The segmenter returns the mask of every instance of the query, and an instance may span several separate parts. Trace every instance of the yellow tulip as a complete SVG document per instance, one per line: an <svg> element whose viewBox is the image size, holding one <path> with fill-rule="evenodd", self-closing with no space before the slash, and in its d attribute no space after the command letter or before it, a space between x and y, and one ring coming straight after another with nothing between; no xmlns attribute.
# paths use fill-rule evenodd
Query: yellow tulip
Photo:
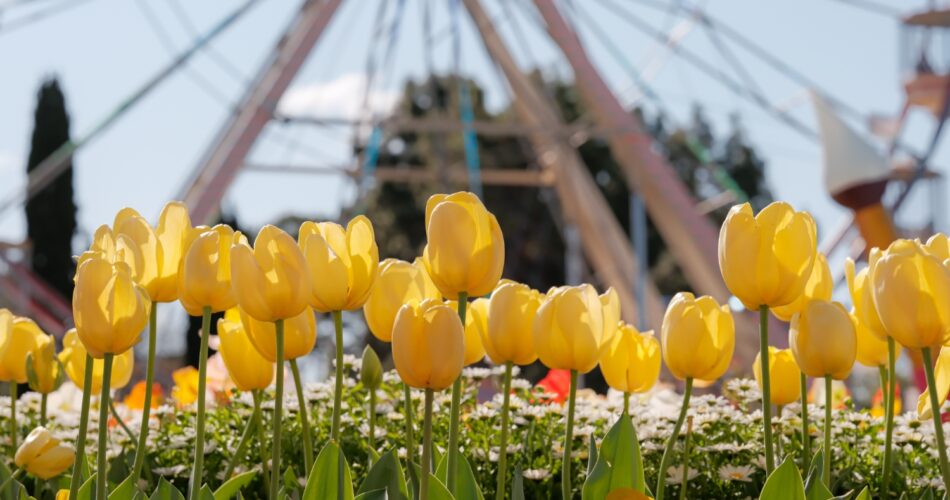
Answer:
<svg viewBox="0 0 950 500"><path fill-rule="evenodd" d="M63 365L66 374L75 385L81 389L84 385L84 381L86 354L85 348L74 328L69 330L63 338L64 349L58 355L60 361ZM117 390L125 387L131 379L134 368L134 351L130 349L113 358L112 373L110 379L110 389ZM104 367L103 359L93 359L93 373L90 388L92 394L98 394L101 389Z"/></svg>
<svg viewBox="0 0 950 500"><path fill-rule="evenodd" d="M472 297L487 295L494 289L502 275L505 254L503 235L495 216L488 211L476 195L466 192L458 192L450 195L437 194L430 197L427 202L425 218L427 241L422 257L429 274L443 296L455 299L463 292Z"/></svg>
<svg viewBox="0 0 950 500"><path fill-rule="evenodd" d="M378 249L372 224L365 216L357 216L349 222L345 230L338 224L330 222L317 223L309 221L303 223L299 230L298 240L310 274L312 288L311 305L319 312L327 312L359 309L367 301L377 274L379 262Z"/></svg>
<svg viewBox="0 0 950 500"><path fill-rule="evenodd" d="M162 249L162 260L160 264L158 277L152 288L152 301L157 302L169 302L177 300L179 295L178 279L184 256L193 240L200 234L200 230L193 227L187 208L184 204L178 201L172 201L165 205L159 217L155 232Z"/></svg>
<svg viewBox="0 0 950 500"><path fill-rule="evenodd" d="M518 365L527 365L533 363L538 357L534 343L533 328L536 315L544 297L541 293L523 284L511 282L500 285L492 294L489 300L487 315L488 323L482 342L488 355L493 362L500 365L509 362Z"/></svg>
<svg viewBox="0 0 950 500"><path fill-rule="evenodd" d="M242 391L262 390L270 386L273 379L274 363L263 358L253 345L244 329L238 309L230 309L225 313L225 317L218 320L217 331L220 341L219 351L231 378L237 388Z"/></svg>
<svg viewBox="0 0 950 500"><path fill-rule="evenodd" d="M395 318L392 339L392 350L395 367L402 381L412 387L423 389L442 390L452 385L461 373L465 359L464 330L458 315L453 309L441 302L428 299L418 303L408 304L402 307Z"/></svg>
<svg viewBox="0 0 950 500"><path fill-rule="evenodd" d="M20 384L27 382L26 361L26 355L36 349L42 336L46 336L31 319L14 316L8 309L0 309L0 381L13 382Z"/></svg>
<svg viewBox="0 0 950 500"><path fill-rule="evenodd" d="M164 262L163 248L154 229L138 212L130 208L123 208L116 215L112 230L116 237L126 236L135 248L139 260L136 267L136 281L145 288L150 297L156 294L158 282L161 272L161 266Z"/></svg>
<svg viewBox="0 0 950 500"><path fill-rule="evenodd" d="M950 348L945 347L940 349L935 366L934 378L937 389L938 400L938 404L941 408L944 404L950 391ZM931 406L929 388L919 396L917 410L920 419L925 420L933 418L933 412Z"/></svg>
<svg viewBox="0 0 950 500"><path fill-rule="evenodd" d="M873 298L881 323L888 335L907 348L923 348L950 343L950 310L947 306L950 301L950 272L939 259L926 251L918 241L898 240L891 244L885 253L869 263L870 277L873 288Z"/></svg>
<svg viewBox="0 0 950 500"><path fill-rule="evenodd" d="M815 262L810 275L803 291L792 303L784 306L778 306L771 309L774 316L783 321L788 322L794 314L800 312L806 303L811 299L831 300L834 286L834 282L827 259L823 253L817 253Z"/></svg>
<svg viewBox="0 0 950 500"><path fill-rule="evenodd" d="M141 334L148 321L151 304L146 291L142 286L133 281L127 266L120 262L113 265L98 257L92 257L80 265L77 271L72 307L77 332L87 351L95 358L102 358L106 353L120 354L128 350L138 342Z"/></svg>
<svg viewBox="0 0 950 500"><path fill-rule="evenodd" d="M129 268L132 278L138 283L148 278L146 259L138 245L128 235L116 233L109 225L102 225L96 229L89 249L77 257L77 268L86 261L95 258L104 260L111 264L123 263Z"/></svg>
<svg viewBox="0 0 950 500"><path fill-rule="evenodd" d="M801 396L801 386L800 382L801 372L790 349L778 349L769 345L770 400L773 405L782 406L799 400ZM761 373L761 352L756 357L752 367L755 379L760 389L762 388Z"/></svg>
<svg viewBox="0 0 950 500"><path fill-rule="evenodd" d="M73 464L75 457L75 449L70 445L62 443L56 438L44 427L37 427L31 431L26 439L15 452L15 463L17 467L43 480L48 480L61 474Z"/></svg>
<svg viewBox="0 0 950 500"><path fill-rule="evenodd" d="M852 308L851 315L855 328L857 345L856 346L856 361L866 366L874 368L879 367L886 367L888 363L888 349L887 342L874 335L859 319L854 308Z"/></svg>
<svg viewBox="0 0 950 500"><path fill-rule="evenodd" d="M182 407L193 404L197 401L198 397L199 381L199 373L197 369L192 366L186 366L172 371L172 377L175 385L172 389L171 394L172 399L176 401L179 407Z"/></svg>
<svg viewBox="0 0 950 500"><path fill-rule="evenodd" d="M674 296L667 309L662 322L661 341L664 362L671 373L679 379L693 378L702 381L713 381L721 377L726 371L731 363L735 344L735 330L733 318L728 306L721 306L710 296L695 297L689 292L680 292Z"/></svg>
<svg viewBox="0 0 950 500"><path fill-rule="evenodd" d="M257 320L271 322L296 316L308 308L311 289L310 279L303 256L295 240L285 232L272 225L266 225L260 231L255 241L253 250L245 243L234 244L231 248L231 274L233 292L242 310Z"/></svg>
<svg viewBox="0 0 950 500"><path fill-rule="evenodd" d="M212 312L221 312L233 307L236 303L231 281L230 247L234 244L246 243L246 238L239 232L234 231L227 225L219 224L197 236L190 246L184 257L182 268L179 274L179 300L188 313L193 316L201 316L205 307L210 307Z"/></svg>
<svg viewBox="0 0 950 500"><path fill-rule="evenodd" d="M284 321L284 360L287 361L308 355L314 348L317 336L315 315L311 307L306 307L301 313ZM242 309L238 308L240 320L249 339L252 344L263 358L272 363L276 362L277 355L276 346L276 327L273 322L256 320Z"/></svg>
<svg viewBox="0 0 950 500"><path fill-rule="evenodd" d="M627 393L637 393L649 391L656 382L659 376L661 364L660 344L651 331L641 333L634 326L622 323L600 360L600 368L608 385L616 390Z"/></svg>
<svg viewBox="0 0 950 500"><path fill-rule="evenodd" d="M487 327L488 315L488 299L480 298L468 303L466 307L466 318L464 330L465 342L465 350L464 367L484 360L486 353L482 340L483 335ZM458 305L457 301L452 300L448 300L444 303L453 310L457 311Z"/></svg>
<svg viewBox="0 0 950 500"><path fill-rule="evenodd" d="M721 273L728 288L749 310L757 310L762 306L775 307L791 304L801 295L812 273L816 252L816 227L811 215L806 212L797 212L785 202L774 202L754 216L749 203L735 206L730 210L720 232L718 257Z"/></svg>
<svg viewBox="0 0 950 500"><path fill-rule="evenodd" d="M555 288L549 291L545 299L538 309L533 326L533 336L535 348L542 363L553 369L575 370L581 373L587 373L596 366L606 345L616 332L620 319L619 299L615 290L611 288L599 297L592 285L585 284L579 286Z"/></svg>
<svg viewBox="0 0 950 500"><path fill-rule="evenodd" d="M857 342L854 324L850 315L840 303L832 301L813 300L808 302L802 312L793 316L790 326L789 337L790 348L802 372L811 377L822 378L828 375L837 380L844 380L850 373L856 358Z"/></svg>
<svg viewBox="0 0 950 500"><path fill-rule="evenodd" d="M373 335L384 342L391 342L393 322L398 311L403 305L428 299L439 300L441 296L419 259L412 263L396 259L386 259L379 264L377 277L363 309L368 326Z"/></svg>
<svg viewBox="0 0 950 500"><path fill-rule="evenodd" d="M924 246L927 251L942 261L946 263L947 259L950 259L950 239L945 233L936 233L930 237Z"/></svg>
<svg viewBox="0 0 950 500"><path fill-rule="evenodd" d="M37 340L37 346L28 354L27 363L27 375L30 388L35 391L44 394L49 394L58 388L64 375L60 365L57 361L55 350L55 340L51 335L40 334Z"/></svg>
<svg viewBox="0 0 950 500"><path fill-rule="evenodd" d="M860 272L855 272L855 262L849 258L845 261L845 274L853 307L853 314L862 328L864 328L881 341L886 341L887 333L880 320L873 296L873 289L869 277L870 266L863 268ZM881 257L881 251L877 248L873 248L869 254L869 262L876 262Z"/></svg>

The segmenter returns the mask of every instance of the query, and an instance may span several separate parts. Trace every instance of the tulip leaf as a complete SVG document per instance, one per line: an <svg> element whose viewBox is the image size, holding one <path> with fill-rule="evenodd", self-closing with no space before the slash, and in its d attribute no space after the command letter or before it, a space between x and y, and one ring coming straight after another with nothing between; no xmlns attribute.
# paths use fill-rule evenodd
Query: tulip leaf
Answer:
<svg viewBox="0 0 950 500"><path fill-rule="evenodd" d="M595 439L589 439L589 454L587 468L587 475L589 476L593 473L598 459L597 448Z"/></svg>
<svg viewBox="0 0 950 500"><path fill-rule="evenodd" d="M294 468L290 465L283 475L284 488L288 493L299 489L299 484L297 476Z"/></svg>
<svg viewBox="0 0 950 500"><path fill-rule="evenodd" d="M635 430L629 415L623 414L606 434L602 442L593 468L584 484L582 491L582 499L594 499L605 498L609 492L621 488L630 488L644 493L646 487L641 455Z"/></svg>
<svg viewBox="0 0 950 500"><path fill-rule="evenodd" d="M433 474L429 473L429 480L428 491L430 500L456 500L456 497L452 495L443 483ZM461 463L459 463L459 464L461 468Z"/></svg>
<svg viewBox="0 0 950 500"><path fill-rule="evenodd" d="M86 482L82 484L77 493L77 500L93 500L96 487L96 483L97 473L92 473L86 481Z"/></svg>
<svg viewBox="0 0 950 500"><path fill-rule="evenodd" d="M232 477L213 492L215 500L229 500L237 495L239 491L253 480L257 474L256 471L248 471Z"/></svg>
<svg viewBox="0 0 950 500"><path fill-rule="evenodd" d="M12 473L5 463L2 461L0 461L0 484L6 482L10 477ZM0 500L13 500L16 498L13 494L10 489L6 489L0 493Z"/></svg>
<svg viewBox="0 0 950 500"><path fill-rule="evenodd" d="M358 493L354 500L387 500L390 498L387 494L387 489L377 489L359 494Z"/></svg>
<svg viewBox="0 0 950 500"><path fill-rule="evenodd" d="M408 490L404 475L398 460L393 450L390 450L382 455L375 462L357 491L357 496L374 491L381 490L385 492L390 500L405 500L409 498Z"/></svg>
<svg viewBox="0 0 950 500"><path fill-rule="evenodd" d="M201 488L198 493L198 500L216 500L213 492L207 484L204 484Z"/></svg>
<svg viewBox="0 0 950 500"><path fill-rule="evenodd" d="M800 474L797 467L789 456L767 479L759 497L760 500L806 500L804 485Z"/></svg>
<svg viewBox="0 0 950 500"><path fill-rule="evenodd" d="M861 491L855 498L854 500L871 500L871 497L869 488L866 485Z"/></svg>
<svg viewBox="0 0 950 500"><path fill-rule="evenodd" d="M138 490L132 476L129 476L124 480L114 489L109 494L109 500L124 500L133 498L135 494Z"/></svg>
<svg viewBox="0 0 950 500"><path fill-rule="evenodd" d="M455 485L455 491L451 492L457 500L485 500L470 464L462 453L457 452L457 475ZM436 475L444 484L447 483L448 472L447 455L439 463Z"/></svg>
<svg viewBox="0 0 950 500"><path fill-rule="evenodd" d="M150 500L185 500L184 495L173 485L162 476L159 480L157 488L150 497Z"/></svg>
<svg viewBox="0 0 950 500"><path fill-rule="evenodd" d="M329 441L319 454L310 472L303 494L301 498L305 500L336 498L341 498L345 500L354 500L350 471L342 452L335 442ZM342 468L342 481L339 473ZM342 489L342 495L338 494Z"/></svg>
<svg viewBox="0 0 950 500"><path fill-rule="evenodd" d="M524 490L523 485L523 477L521 468L519 466L514 469L513 473L511 493L511 500L525 500Z"/></svg>

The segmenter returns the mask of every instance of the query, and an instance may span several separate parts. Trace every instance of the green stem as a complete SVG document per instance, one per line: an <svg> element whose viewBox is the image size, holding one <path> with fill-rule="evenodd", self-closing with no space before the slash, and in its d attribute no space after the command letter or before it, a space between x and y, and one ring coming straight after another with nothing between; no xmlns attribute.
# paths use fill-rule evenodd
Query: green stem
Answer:
<svg viewBox="0 0 950 500"><path fill-rule="evenodd" d="M825 413L824 432L823 455L823 472L822 477L825 484L830 488L831 478L831 461L832 459L831 446L832 410L832 378L829 374L825 376Z"/></svg>
<svg viewBox="0 0 950 500"><path fill-rule="evenodd" d="M22 474L22 469L15 469L11 474L0 486L0 492L4 491L12 482ZM15 491L10 493L16 493Z"/></svg>
<svg viewBox="0 0 950 500"><path fill-rule="evenodd" d="M573 432L577 385L578 381L578 374L577 370L570 370L570 388L568 402L568 411L563 454L562 467L562 499L567 500L572 498L572 487L571 466L573 446Z"/></svg>
<svg viewBox="0 0 950 500"><path fill-rule="evenodd" d="M339 444L341 409L341 402L343 387L343 334L342 315L341 311L333 311L332 313L335 329L336 351L335 389L331 433L331 438Z"/></svg>
<svg viewBox="0 0 950 500"><path fill-rule="evenodd" d="M449 492L455 493L455 489L459 448L458 444L459 436L459 428L462 384L460 376L454 382L452 388L452 395L450 411L450 421L447 462L447 488ZM457 299L457 311L463 327L466 322L467 305L468 295L466 292L460 292Z"/></svg>
<svg viewBox="0 0 950 500"><path fill-rule="evenodd" d="M276 339L276 386L274 412L272 427L272 434L271 475L269 500L276 500L278 496L278 490L281 483L281 469L280 465L281 449L282 412L284 384L284 320L275 321Z"/></svg>
<svg viewBox="0 0 950 500"><path fill-rule="evenodd" d="M99 415L98 451L97 454L97 481L96 498L99 500L106 500L108 497L107 484L107 469L108 465L107 454L108 428L108 412L110 405L110 387L114 354L110 353L106 353L103 360L103 372L102 376Z"/></svg>
<svg viewBox="0 0 950 500"><path fill-rule="evenodd" d="M811 455L809 427L809 423L807 385L807 377L803 372L800 377L801 401L802 440L802 447L803 451L802 462L802 470L807 472Z"/></svg>
<svg viewBox="0 0 950 500"><path fill-rule="evenodd" d="M896 406L896 389L897 381L895 368L896 360L896 344L893 338L887 337L888 349L887 392L885 399L885 443L883 463L881 494L881 498L888 498L891 474L893 463L892 442L894 418ZM882 391L884 391L884 385L882 385Z"/></svg>
<svg viewBox="0 0 950 500"><path fill-rule="evenodd" d="M415 472L415 468L417 447L414 440L414 411L411 396L411 387L403 381L402 385L404 390L404 403L406 442L406 457L410 480L414 490L418 490L418 479Z"/></svg>
<svg viewBox="0 0 950 500"><path fill-rule="evenodd" d="M774 461L772 437L771 404L770 394L771 390L769 365L768 306L763 305L759 307L760 319L760 366L762 385L762 398L763 426L765 446L766 470L766 478L771 472L774 468Z"/></svg>
<svg viewBox="0 0 950 500"><path fill-rule="evenodd" d="M623 413L629 415L630 392L624 392L623 397Z"/></svg>
<svg viewBox="0 0 950 500"><path fill-rule="evenodd" d="M656 500L663 500L666 484L665 475L671 460L674 446L686 417L689 406L689 402L693 386L693 378L686 378L683 400L680 413L671 434L667 441L657 474Z"/></svg>
<svg viewBox="0 0 950 500"><path fill-rule="evenodd" d="M231 455L226 468L223 480L226 481L231 478L234 468L239 460L243 460L247 445L250 440L251 432L258 426L258 422L260 410L260 400L255 395L254 400L254 404L251 417L246 424L238 444L236 451Z"/></svg>
<svg viewBox="0 0 950 500"><path fill-rule="evenodd" d="M88 427L88 418L91 396L91 385L93 374L93 360L90 355L86 354L84 367L83 390L80 417L80 421L76 444L76 457L74 461L70 483L70 489L69 498L73 499L77 498L78 491L82 482L82 475L83 465L85 458L85 445L87 437Z"/></svg>
<svg viewBox="0 0 950 500"><path fill-rule="evenodd" d="M270 477L267 466L267 452L265 446L265 428L262 414L260 410L257 413L256 429L257 433L258 445L262 469L262 475L266 490L270 492ZM252 394L255 406L259 409L263 398L262 391L254 390Z"/></svg>
<svg viewBox="0 0 950 500"><path fill-rule="evenodd" d="M208 346L210 334L211 308L205 305L202 312L202 320L199 359L199 364L196 427L195 452L193 469L189 485L189 499L194 500L198 499L203 480L204 442L205 430L205 401L207 370Z"/></svg>
<svg viewBox="0 0 950 500"><path fill-rule="evenodd" d="M781 462L784 454L783 449L783 427L782 423L783 409L783 405L776 405L776 416L778 419L776 423L775 445L776 461Z"/></svg>
<svg viewBox="0 0 950 500"><path fill-rule="evenodd" d="M302 430L304 462L306 474L309 474L313 461L312 441L309 420L309 408L305 397L301 378L298 366L295 359L291 359L289 363L296 388L299 410L298 412Z"/></svg>
<svg viewBox="0 0 950 500"><path fill-rule="evenodd" d="M116 422L123 430L130 442L133 443L137 440L135 436L127 425L122 419L118 413L114 403L114 400L110 398L109 405L109 410Z"/></svg>
<svg viewBox="0 0 950 500"><path fill-rule="evenodd" d="M692 417L688 417L687 430L686 430L684 447L683 470L680 489L679 500L686 500L686 493L688 485L688 479L691 437L693 422Z"/></svg>
<svg viewBox="0 0 950 500"><path fill-rule="evenodd" d="M153 303L150 310L148 341L148 349L145 384L145 391L138 442L133 468L131 475L133 482L137 482L141 475L147 453L147 440L149 432L149 424L154 378L154 372L157 330L157 304Z"/></svg>
<svg viewBox="0 0 950 500"><path fill-rule="evenodd" d="M12 459L15 455L18 446L18 429L16 417L16 405L18 397L18 385L16 381L9 381L10 401L10 421L9 425L12 443L11 454Z"/></svg>
<svg viewBox="0 0 950 500"><path fill-rule="evenodd" d="M432 469L431 459L432 437L432 423L433 393L433 389L425 389L425 396L423 438L422 463L421 466L422 473L419 500L428 500L429 480Z"/></svg>
<svg viewBox="0 0 950 500"><path fill-rule="evenodd" d="M948 461L946 448L942 425L942 413L939 404L930 347L926 347L921 349L928 387L928 391L931 405L934 425L936 444L940 462L940 468L945 487L950 486L950 466L948 466Z"/></svg>
<svg viewBox="0 0 950 500"><path fill-rule="evenodd" d="M376 406L376 389L370 389L369 394L369 444L371 449L375 450ZM369 464L371 468L373 463L372 454L369 454Z"/></svg>
<svg viewBox="0 0 950 500"><path fill-rule="evenodd" d="M45 427L47 422L47 412L48 394L42 392L41 399L41 413L40 417L41 425Z"/></svg>
<svg viewBox="0 0 950 500"><path fill-rule="evenodd" d="M503 383L503 402L501 414L501 430L498 465L496 489L496 500L503 500L505 496L507 481L506 475L507 471L507 453L509 429L509 415L510 397L512 373L513 364L510 361L505 363L505 371Z"/></svg>

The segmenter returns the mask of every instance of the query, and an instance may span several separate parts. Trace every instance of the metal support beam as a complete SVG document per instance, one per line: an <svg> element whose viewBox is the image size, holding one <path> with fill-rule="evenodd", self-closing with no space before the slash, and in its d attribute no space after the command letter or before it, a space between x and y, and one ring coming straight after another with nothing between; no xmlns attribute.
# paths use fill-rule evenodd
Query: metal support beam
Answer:
<svg viewBox="0 0 950 500"><path fill-rule="evenodd" d="M235 112L229 118L207 152L193 176L185 185L179 195L191 211L192 220L200 224L211 223L217 214L220 202L228 188L233 181L260 133L274 114L277 104L329 23L342 0L304 0L300 11L277 44L272 53Z"/></svg>
<svg viewBox="0 0 950 500"><path fill-rule="evenodd" d="M517 65L478 0L463 0L480 34L488 53L499 65L513 91L515 108L521 120L533 131L529 137L541 165L554 173L555 184L565 215L580 233L584 251L598 277L618 291L625 321L636 322L639 315L632 288L635 276L639 272L629 240L605 200L576 150L561 138L566 126L555 110ZM665 305L654 284L649 279L646 284L646 315L653 327L658 329Z"/></svg>
<svg viewBox="0 0 950 500"><path fill-rule="evenodd" d="M547 187L554 184L553 172L541 170L527 170L523 168L490 168L481 170L481 182L486 185L518 187ZM374 179L378 182L411 183L436 183L442 180L435 166L380 166L374 172ZM354 170L350 165L328 166L279 165L255 164L244 164L243 171L248 172L347 176L353 178L362 178L362 171ZM456 164L449 167L448 181L454 184L463 185L468 184L468 176L462 165Z"/></svg>

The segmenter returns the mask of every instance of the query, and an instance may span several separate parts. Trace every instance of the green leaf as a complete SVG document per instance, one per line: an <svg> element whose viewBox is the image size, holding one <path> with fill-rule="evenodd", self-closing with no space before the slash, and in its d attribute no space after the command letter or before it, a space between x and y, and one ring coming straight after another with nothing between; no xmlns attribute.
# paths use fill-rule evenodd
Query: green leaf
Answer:
<svg viewBox="0 0 950 500"><path fill-rule="evenodd" d="M797 467L789 456L768 478L759 496L759 500L806 500L803 481Z"/></svg>
<svg viewBox="0 0 950 500"><path fill-rule="evenodd" d="M129 476L124 480L114 489L109 494L109 500L125 500L133 498L138 490L132 476Z"/></svg>
<svg viewBox="0 0 950 500"><path fill-rule="evenodd" d="M861 491L855 498L854 500L871 500L871 496L869 488L866 485Z"/></svg>
<svg viewBox="0 0 950 500"><path fill-rule="evenodd" d="M10 477L12 473L10 470L2 460L0 460L0 484L4 483ZM0 492L0 500L15 500L14 492L9 488L4 489L4 491Z"/></svg>
<svg viewBox="0 0 950 500"><path fill-rule="evenodd" d="M387 500L388 498L386 489L378 489L370 491L359 494L355 497L355 500Z"/></svg>
<svg viewBox="0 0 950 500"><path fill-rule="evenodd" d="M927 488L922 494L919 498L918 500L934 500L935 496L934 492L932 488Z"/></svg>
<svg viewBox="0 0 950 500"><path fill-rule="evenodd" d="M86 481L86 482L82 484L77 493L77 500L93 500L96 488L96 484L97 473L92 473Z"/></svg>
<svg viewBox="0 0 950 500"><path fill-rule="evenodd" d="M206 483L201 488L198 493L198 500L215 500L214 493Z"/></svg>
<svg viewBox="0 0 950 500"><path fill-rule="evenodd" d="M818 477L809 474L809 480L806 486L806 500L829 500L834 496L824 483L823 481L819 479L813 480L813 477Z"/></svg>
<svg viewBox="0 0 950 500"><path fill-rule="evenodd" d="M239 493L239 491L253 480L257 474L255 471L248 471L232 477L213 492L215 500L229 500Z"/></svg>
<svg viewBox="0 0 950 500"><path fill-rule="evenodd" d="M596 443L596 439L589 439L589 455L587 467L587 474L588 476L592 474L595 468L598 458L597 448Z"/></svg>
<svg viewBox="0 0 950 500"><path fill-rule="evenodd" d="M350 471L344 456L335 442L330 441L320 452L310 472L305 489L302 496L303 500L320 499L333 499L338 498L338 492L342 489L342 499L347 500L354 500ZM339 470L342 466L342 482L339 476Z"/></svg>
<svg viewBox="0 0 950 500"><path fill-rule="evenodd" d="M458 467L455 487L455 491L451 492L457 500L485 500L470 464L462 453L457 452L457 467ZM448 470L447 455L439 463L436 474L440 481L444 481L443 484L447 483Z"/></svg>
<svg viewBox="0 0 950 500"><path fill-rule="evenodd" d="M523 485L523 477L521 468L518 466L514 469L512 481L511 500L525 500Z"/></svg>
<svg viewBox="0 0 950 500"><path fill-rule="evenodd" d="M150 500L185 500L184 495L173 485L163 477L160 476L157 488L150 497Z"/></svg>
<svg viewBox="0 0 950 500"><path fill-rule="evenodd" d="M390 500L408 500L409 494L403 472L394 451L390 450L378 458L375 462L357 491L357 495L379 490L384 491Z"/></svg>
<svg viewBox="0 0 950 500"><path fill-rule="evenodd" d="M449 491L443 483L433 474L429 473L429 483L428 494L429 500L457 500ZM459 464L461 468L461 463L459 463Z"/></svg>
<svg viewBox="0 0 950 500"><path fill-rule="evenodd" d="M284 488L288 493L299 490L299 484L297 476L294 468L290 465L283 475Z"/></svg>
<svg viewBox="0 0 950 500"><path fill-rule="evenodd" d="M604 437L594 466L583 486L582 493L582 499L596 499L605 498L609 492L619 488L631 488L642 493L646 490L646 486L638 440L629 415L623 414Z"/></svg>

